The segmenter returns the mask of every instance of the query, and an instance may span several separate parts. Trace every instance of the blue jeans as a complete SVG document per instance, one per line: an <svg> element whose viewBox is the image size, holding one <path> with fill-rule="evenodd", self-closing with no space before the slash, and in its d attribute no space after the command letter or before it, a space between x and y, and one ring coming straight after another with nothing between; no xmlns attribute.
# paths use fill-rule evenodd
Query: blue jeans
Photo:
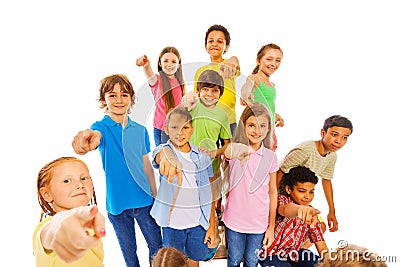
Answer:
<svg viewBox="0 0 400 267"><path fill-rule="evenodd" d="M155 145L156 147L161 144L165 143L169 140L169 136L162 130L155 128L154 127L154 132L153 130Z"/></svg>
<svg viewBox="0 0 400 267"><path fill-rule="evenodd" d="M173 247L183 252L191 259L195 261L202 261L206 259L209 252L208 246L204 242L206 232L202 226L198 226L180 230L168 227L162 227L163 235L163 247Z"/></svg>
<svg viewBox="0 0 400 267"><path fill-rule="evenodd" d="M298 253L299 257L299 261L297 262L291 261L290 259L282 258L276 255L271 256L267 256L265 260L261 261L260 262L261 266L264 267L274 266L275 267L312 267L318 263L319 259L319 257L309 250L305 249L300 249Z"/></svg>
<svg viewBox="0 0 400 267"><path fill-rule="evenodd" d="M156 223L154 219L149 213L152 205L144 207L124 210L120 215L113 215L108 212L108 217L114 229L123 255L126 263L127 267L140 267L137 255L137 249L135 229L135 220L136 220L147 243L149 251L149 262L151 262L152 258L162 245L161 232L160 228Z"/></svg>
<svg viewBox="0 0 400 267"><path fill-rule="evenodd" d="M264 238L264 233L260 234L249 234L237 232L232 230L225 226L227 237L227 242L229 246L228 251L228 267L240 266L243 258L244 260L243 267L256 267L258 263L259 257L259 252L262 247L262 242Z"/></svg>

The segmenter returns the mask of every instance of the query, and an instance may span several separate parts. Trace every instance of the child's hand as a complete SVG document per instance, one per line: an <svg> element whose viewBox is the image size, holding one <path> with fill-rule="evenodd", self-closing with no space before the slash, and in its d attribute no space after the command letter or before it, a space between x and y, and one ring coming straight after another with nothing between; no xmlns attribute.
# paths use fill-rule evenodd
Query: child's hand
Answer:
<svg viewBox="0 0 400 267"><path fill-rule="evenodd" d="M183 107L190 111L194 109L197 103L198 99L198 94L194 93L196 92L189 91L189 92L185 94L182 98L182 103Z"/></svg>
<svg viewBox="0 0 400 267"><path fill-rule="evenodd" d="M328 226L330 232L336 232L338 229L338 224L335 214L333 212L329 212L327 216Z"/></svg>
<svg viewBox="0 0 400 267"><path fill-rule="evenodd" d="M244 144L240 143L231 143L230 150L231 148L231 157L232 159L235 158L239 160L240 160L242 166L250 157L251 153L251 148L248 146Z"/></svg>
<svg viewBox="0 0 400 267"><path fill-rule="evenodd" d="M269 248L273 242L274 240L274 227L268 227L267 231L265 233L263 241L263 247Z"/></svg>
<svg viewBox="0 0 400 267"><path fill-rule="evenodd" d="M254 95L251 93L253 92L245 91L243 92L242 93L242 97L241 95L240 101L241 105L245 106L249 105L254 102Z"/></svg>
<svg viewBox="0 0 400 267"><path fill-rule="evenodd" d="M278 127L283 127L284 125L284 121L282 117L277 113L275 113L275 126Z"/></svg>
<svg viewBox="0 0 400 267"><path fill-rule="evenodd" d="M206 153L207 157L208 156L212 159L214 159L216 157L217 153L217 151L216 150L210 151L208 151L210 150L204 147L199 147L198 149L200 153Z"/></svg>
<svg viewBox="0 0 400 267"><path fill-rule="evenodd" d="M100 143L101 138L101 134L100 132L87 129L88 130L80 131L74 138L72 144L72 146L75 152L80 155L83 155L90 151L91 151L97 148Z"/></svg>
<svg viewBox="0 0 400 267"><path fill-rule="evenodd" d="M208 245L209 248L213 248L219 245L220 241L220 238L217 238L217 232L218 230L216 226L210 224L210 225L207 231L203 242Z"/></svg>
<svg viewBox="0 0 400 267"><path fill-rule="evenodd" d="M228 79L235 75L237 71L238 65L238 64L237 60L232 57L232 58L229 59L221 63L220 66L219 74L225 79Z"/></svg>
<svg viewBox="0 0 400 267"><path fill-rule="evenodd" d="M298 210L298 218L299 218L308 224L312 228L314 228L318 221L318 214L320 214L320 211L316 209L309 206L307 206L301 205L299 209Z"/></svg>
<svg viewBox="0 0 400 267"><path fill-rule="evenodd" d="M168 179L168 183L172 183L176 174L177 178L177 182L178 186L182 186L182 165L177 159L171 152L171 154L167 154L165 155L161 158L159 167L160 173ZM164 152L160 152L163 153L164 155Z"/></svg>
<svg viewBox="0 0 400 267"><path fill-rule="evenodd" d="M105 219L96 206L84 206L65 211L59 212L55 215L48 225L46 225L41 234L41 238L43 246L46 250L52 250L65 262L70 263L83 257L88 249L95 247L99 244L101 237L105 237Z"/></svg>
<svg viewBox="0 0 400 267"><path fill-rule="evenodd" d="M149 66L150 63L146 55L145 55L141 57L139 57L136 61L136 65L140 67L145 67Z"/></svg>

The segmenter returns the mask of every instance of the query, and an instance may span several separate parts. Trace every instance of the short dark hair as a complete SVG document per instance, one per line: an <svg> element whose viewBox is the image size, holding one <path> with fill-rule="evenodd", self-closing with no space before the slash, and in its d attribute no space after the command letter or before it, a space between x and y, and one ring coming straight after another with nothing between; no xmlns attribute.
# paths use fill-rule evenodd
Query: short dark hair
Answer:
<svg viewBox="0 0 400 267"><path fill-rule="evenodd" d="M207 45L207 41L209 33L213 31L219 31L223 32L226 41L226 45L230 45L230 34L229 32L224 26L215 24L208 28L208 29L205 36L205 45Z"/></svg>
<svg viewBox="0 0 400 267"><path fill-rule="evenodd" d="M285 196L289 196L285 189L287 185L292 191L297 183L301 183L310 182L314 184L318 184L318 178L313 171L306 167L301 166L297 166L292 168L289 172L284 174L281 180L279 187L279 193L285 195Z"/></svg>
<svg viewBox="0 0 400 267"><path fill-rule="evenodd" d="M199 92L204 87L208 87L212 88L213 87L218 86L220 91L220 98L223 94L224 90L224 81L221 75L217 72L213 70L204 70L200 75L197 82L196 87L196 91Z"/></svg>
<svg viewBox="0 0 400 267"><path fill-rule="evenodd" d="M333 127L341 127L350 129L351 133L353 132L353 126L350 120L340 115L333 115L326 119L323 126L323 130L326 131L330 128Z"/></svg>
<svg viewBox="0 0 400 267"><path fill-rule="evenodd" d="M168 127L172 115L180 115L184 117L186 121L192 123L192 117L189 111L187 110L183 107L178 106L173 109L169 111L166 117L166 120L165 125Z"/></svg>

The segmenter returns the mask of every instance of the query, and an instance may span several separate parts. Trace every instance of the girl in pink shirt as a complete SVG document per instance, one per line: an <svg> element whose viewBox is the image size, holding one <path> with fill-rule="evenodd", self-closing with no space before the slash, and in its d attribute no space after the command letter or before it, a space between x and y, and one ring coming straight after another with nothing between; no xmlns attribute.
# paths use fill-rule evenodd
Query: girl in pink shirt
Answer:
<svg viewBox="0 0 400 267"><path fill-rule="evenodd" d="M147 79L153 95L155 103L155 109L153 122L155 146L157 146L162 143L166 143L170 137L163 131L165 123L166 115L170 110L181 104L182 97L185 93L185 88L182 71L181 58L178 50L174 47L165 47L160 53L157 66L159 74L155 74L150 66L150 62L146 55L144 55L136 60L136 65L143 68L144 73Z"/></svg>
<svg viewBox="0 0 400 267"><path fill-rule="evenodd" d="M273 124L270 113L266 107L259 103L255 103L246 107L241 116L238 127L232 142L225 151L225 157L230 162L227 171L229 179L225 179L229 184L229 191L222 219L225 224L228 244L228 266L239 266L244 258L244 266L258 266L258 253L263 245L270 245L274 239L274 231L277 203L276 172L278 168L277 158L275 152L271 150L273 143Z"/></svg>

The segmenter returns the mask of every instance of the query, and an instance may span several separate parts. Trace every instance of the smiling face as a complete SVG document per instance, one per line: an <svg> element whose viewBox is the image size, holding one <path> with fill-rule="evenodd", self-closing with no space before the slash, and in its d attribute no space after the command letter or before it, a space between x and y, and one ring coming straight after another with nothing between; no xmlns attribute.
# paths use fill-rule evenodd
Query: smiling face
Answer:
<svg viewBox="0 0 400 267"><path fill-rule="evenodd" d="M121 122L122 120L125 116L130 108L132 103L132 99L130 94L127 91L126 93L118 82L114 86L112 91L108 92L105 93L105 99L103 102L104 105L106 105L108 114L114 121Z"/></svg>
<svg viewBox="0 0 400 267"><path fill-rule="evenodd" d="M226 41L224 33L221 31L212 31L208 34L207 38L206 45L205 47L207 52L210 56L212 62L222 62L222 55L228 50L229 46L230 45L226 45Z"/></svg>
<svg viewBox="0 0 400 267"><path fill-rule="evenodd" d="M190 152L191 148L189 142L190 138L193 133L194 129L190 121L183 115L178 113L179 114L171 114L165 127L165 132L169 135L171 143L175 146L174 147L183 152Z"/></svg>
<svg viewBox="0 0 400 267"><path fill-rule="evenodd" d="M79 161L69 161L71 162L66 162L54 167L49 184L43 187L41 187L39 191L44 200L52 205L53 209L58 212L86 205L91 201L94 191L92 181L87 168L86 165Z"/></svg>
<svg viewBox="0 0 400 267"><path fill-rule="evenodd" d="M215 87L202 87L199 91L199 96L200 98L202 103L207 107L214 107L217 103L220 97L220 87L217 85L213 86Z"/></svg>
<svg viewBox="0 0 400 267"><path fill-rule="evenodd" d="M293 186L293 191L287 184L285 188L286 191L290 196L294 203L298 204L299 205L304 205L309 206L314 197L314 192L315 184L311 182L306 182L302 183L298 182Z"/></svg>
<svg viewBox="0 0 400 267"><path fill-rule="evenodd" d="M268 123L269 121L267 116L259 115L261 116L251 116L246 120L245 125L245 129L246 135L249 141L249 145L255 150L258 150L261 146L263 141L267 135L269 130Z"/></svg>
<svg viewBox="0 0 400 267"><path fill-rule="evenodd" d="M173 78L175 73L179 67L179 60L178 56L171 52L166 52L161 58L159 64L164 72L169 78Z"/></svg>
<svg viewBox="0 0 400 267"><path fill-rule="evenodd" d="M321 131L322 142L325 152L335 152L341 148L347 143L348 139L351 134L351 130L348 128L347 128L335 126L328 128L326 132L323 128Z"/></svg>
<svg viewBox="0 0 400 267"><path fill-rule="evenodd" d="M267 49L265 53L261 58L262 59L257 59L257 63L259 66L259 71L263 72L265 75L269 76L273 74L279 67L281 63L282 57L283 56L281 50L277 49Z"/></svg>

